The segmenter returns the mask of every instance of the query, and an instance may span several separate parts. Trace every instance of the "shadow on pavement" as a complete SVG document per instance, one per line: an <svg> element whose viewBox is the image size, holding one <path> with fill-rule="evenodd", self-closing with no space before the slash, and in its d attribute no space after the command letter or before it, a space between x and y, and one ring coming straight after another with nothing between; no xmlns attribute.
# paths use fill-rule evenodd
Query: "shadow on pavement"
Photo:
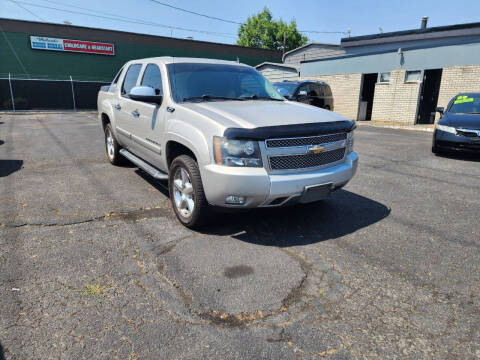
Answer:
<svg viewBox="0 0 480 360"><path fill-rule="evenodd" d="M439 153L435 156L442 158L446 158L454 160L458 160L469 161L480 162L480 151L477 155L477 153L459 152L447 152L443 153Z"/></svg>
<svg viewBox="0 0 480 360"><path fill-rule="evenodd" d="M315 203L282 208L262 209L254 209L249 212L220 214L215 218L214 223L201 230L202 233L216 235L228 235L239 240L262 245L283 247L299 245L305 245L341 237L373 224L387 217L390 213L390 209L381 203L345 190L339 190L333 194L331 199Z"/></svg>
<svg viewBox="0 0 480 360"><path fill-rule="evenodd" d="M2 344L0 342L0 360L5 360L4 352Z"/></svg>
<svg viewBox="0 0 480 360"><path fill-rule="evenodd" d="M5 177L21 169L23 164L23 160L0 160L0 177Z"/></svg>
<svg viewBox="0 0 480 360"><path fill-rule="evenodd" d="M385 205L373 200L346 190L339 190L334 193L330 199L315 203L281 208L259 209L244 210L216 211L210 224L199 230L200 233L212 235L230 236L242 241L269 246L276 246L283 247L309 244L337 238L347 235L380 221L389 216L391 210ZM136 170L136 173L165 196L169 197L167 181L159 182L141 170Z"/></svg>

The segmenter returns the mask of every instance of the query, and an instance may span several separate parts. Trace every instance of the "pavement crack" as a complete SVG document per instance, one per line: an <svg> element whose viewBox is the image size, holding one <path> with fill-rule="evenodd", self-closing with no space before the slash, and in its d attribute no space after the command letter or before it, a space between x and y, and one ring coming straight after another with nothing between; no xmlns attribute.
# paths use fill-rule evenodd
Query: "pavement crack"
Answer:
<svg viewBox="0 0 480 360"><path fill-rule="evenodd" d="M161 207L155 207L153 208L147 207L145 208L139 208L134 210L124 211L112 211L100 216L97 216L89 218L62 222L39 222L27 223L29 222L21 223L1 223L0 227L11 228L34 227L59 227L76 225L95 222L111 221L115 221L117 220L129 223L133 223L153 218L169 216L169 210Z"/></svg>

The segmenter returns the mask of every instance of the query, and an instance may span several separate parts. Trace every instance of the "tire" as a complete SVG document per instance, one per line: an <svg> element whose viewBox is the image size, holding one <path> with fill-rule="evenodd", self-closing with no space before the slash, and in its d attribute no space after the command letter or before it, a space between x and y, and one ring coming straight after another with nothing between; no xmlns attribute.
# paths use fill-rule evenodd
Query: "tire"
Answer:
<svg viewBox="0 0 480 360"><path fill-rule="evenodd" d="M324 108L325 109L330 111L330 109L331 109L329 105L325 105Z"/></svg>
<svg viewBox="0 0 480 360"><path fill-rule="evenodd" d="M178 220L186 227L194 229L206 224L210 220L211 208L206 199L200 174L197 162L188 155L182 155L175 158L170 165L169 174L169 190L171 203Z"/></svg>
<svg viewBox="0 0 480 360"><path fill-rule="evenodd" d="M107 124L105 128L105 146L107 158L111 164L116 165L120 165L125 162L125 158L121 156L119 152L121 148L116 139L111 128L111 124Z"/></svg>

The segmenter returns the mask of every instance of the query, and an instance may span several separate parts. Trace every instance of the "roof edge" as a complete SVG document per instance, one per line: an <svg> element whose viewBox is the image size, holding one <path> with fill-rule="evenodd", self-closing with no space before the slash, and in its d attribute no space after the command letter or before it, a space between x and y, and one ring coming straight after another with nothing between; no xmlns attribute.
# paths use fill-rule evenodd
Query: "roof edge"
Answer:
<svg viewBox="0 0 480 360"><path fill-rule="evenodd" d="M267 53L278 54L282 52L279 50L274 50L262 48L257 48L225 43L205 41L201 40L191 40L183 38L171 37L159 35L143 33L139 32L132 32L128 31L111 29L96 27L83 26L79 25L68 25L60 23L46 22L29 20L9 18L0 17L0 27L2 22L32 23L33 24L55 26L61 28L73 28L93 30L100 31L104 31L122 34L130 35L145 36L149 36L157 38L169 39L176 40L184 42L193 42L207 44L212 44L245 49L255 49Z"/></svg>
<svg viewBox="0 0 480 360"><path fill-rule="evenodd" d="M423 34L435 32L440 32L445 31L466 29L475 28L480 28L480 22L476 22L474 23L470 23L451 25L432 27L427 28L423 29L414 29L383 33L374 34L343 38L341 40L341 45L347 44L353 42L364 40L369 40L399 36L417 34Z"/></svg>
<svg viewBox="0 0 480 360"><path fill-rule="evenodd" d="M325 43L315 42L311 42L286 52L283 54L282 59L283 63L285 60L285 56L292 53L307 47L314 45L318 45L329 46L338 47L342 46L339 44Z"/></svg>

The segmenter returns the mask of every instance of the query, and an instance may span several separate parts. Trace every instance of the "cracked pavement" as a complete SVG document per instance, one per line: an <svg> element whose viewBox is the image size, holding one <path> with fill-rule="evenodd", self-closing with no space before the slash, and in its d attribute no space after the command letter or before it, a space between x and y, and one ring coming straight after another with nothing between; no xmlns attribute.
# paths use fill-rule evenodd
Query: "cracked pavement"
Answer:
<svg viewBox="0 0 480 360"><path fill-rule="evenodd" d="M431 134L360 126L356 133L356 148L361 158L358 173L351 183L324 202L290 208L217 215L216 222L197 233L184 228L175 220L164 183L158 183L133 166L113 167L105 159L102 131L94 113L0 115L0 359L309 359L320 358L343 359L473 359L480 358L479 323L480 259L480 161L470 157L435 157L430 152Z"/></svg>

